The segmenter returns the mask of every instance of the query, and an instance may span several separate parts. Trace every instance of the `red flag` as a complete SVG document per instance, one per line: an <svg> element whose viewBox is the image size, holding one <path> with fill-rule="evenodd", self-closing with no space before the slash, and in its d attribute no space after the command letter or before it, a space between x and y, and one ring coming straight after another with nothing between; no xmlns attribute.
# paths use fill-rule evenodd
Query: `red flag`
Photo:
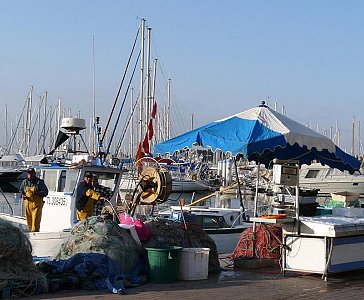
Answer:
<svg viewBox="0 0 364 300"><path fill-rule="evenodd" d="M143 146L144 152L145 154L149 154L149 145L148 134L146 134L144 139L143 142Z"/></svg>
<svg viewBox="0 0 364 300"><path fill-rule="evenodd" d="M151 118L155 119L156 118L157 108L157 102L155 101L153 105L153 106L151 114Z"/></svg>
<svg viewBox="0 0 364 300"><path fill-rule="evenodd" d="M148 136L149 140L151 140L153 136L154 133L153 128L153 123L151 118L148 125Z"/></svg>
<svg viewBox="0 0 364 300"><path fill-rule="evenodd" d="M136 161L137 161L143 157L144 157L144 152L142 150L141 143L139 143L136 155Z"/></svg>
<svg viewBox="0 0 364 300"><path fill-rule="evenodd" d="M144 157L144 151L143 153L141 143L139 143L138 148L136 155L136 163L139 175L141 173L143 168L143 164L139 160Z"/></svg>

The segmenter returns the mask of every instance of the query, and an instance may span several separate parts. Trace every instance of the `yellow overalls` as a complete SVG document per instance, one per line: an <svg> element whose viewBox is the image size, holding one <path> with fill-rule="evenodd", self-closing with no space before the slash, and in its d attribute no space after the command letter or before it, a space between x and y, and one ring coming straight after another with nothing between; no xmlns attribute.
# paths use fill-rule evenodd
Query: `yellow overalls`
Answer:
<svg viewBox="0 0 364 300"><path fill-rule="evenodd" d="M31 187L27 186L25 189L25 196L28 197L24 201L26 218L28 227L31 232L38 232L40 228L40 226L43 204L44 204L42 196L38 195L35 194L36 189L36 185Z"/></svg>
<svg viewBox="0 0 364 300"><path fill-rule="evenodd" d="M101 195L97 192L91 189L88 189L86 192L86 197L87 195L88 199L84 207L81 211L77 210L76 215L77 221L84 220L88 217L92 216L93 212L93 205L94 201L98 201L100 199Z"/></svg>

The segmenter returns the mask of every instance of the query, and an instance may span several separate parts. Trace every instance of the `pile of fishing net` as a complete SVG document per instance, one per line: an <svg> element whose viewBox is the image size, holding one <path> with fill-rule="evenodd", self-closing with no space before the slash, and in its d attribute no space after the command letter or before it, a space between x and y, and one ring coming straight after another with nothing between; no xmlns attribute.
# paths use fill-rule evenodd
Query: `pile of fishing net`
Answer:
<svg viewBox="0 0 364 300"><path fill-rule="evenodd" d="M16 227L6 220L0 219L0 289L2 298L22 296L26 295L26 296L47 291L47 283L46 278L36 267L33 262L32 255L32 246L27 236L17 227Z"/></svg>
<svg viewBox="0 0 364 300"><path fill-rule="evenodd" d="M195 223L186 222L187 229L185 229L184 225L185 224L177 220L171 220L158 217L154 219L146 221L145 223L152 233L148 241L142 243L144 246L153 248L173 246L178 246L186 248L210 248L209 257L209 272L219 271L220 269L216 245L212 238L207 234L205 232L201 226Z"/></svg>
<svg viewBox="0 0 364 300"><path fill-rule="evenodd" d="M128 231L118 226L117 222L98 216L99 217L94 216L87 219L76 224L71 231L71 235L67 241L61 246L61 250L58 256L59 259L67 259L78 253L100 253L109 256L115 263L118 267L121 273L127 273L133 270L135 266L139 263L140 258L144 250L141 245L134 240Z"/></svg>
<svg viewBox="0 0 364 300"><path fill-rule="evenodd" d="M82 289L106 291L107 290L113 293L125 293L125 287L137 286L146 282L148 273L148 266L145 249L139 243L134 240L129 231L122 228L114 221L102 216L95 216L79 222L72 228L71 235L62 245L56 260L50 261L43 261L38 264L38 268L47 275L50 291L56 291L64 289Z"/></svg>
<svg viewBox="0 0 364 300"><path fill-rule="evenodd" d="M231 258L248 257L279 259L281 254L280 250L282 243L282 229L280 226L272 225L260 224L256 226L256 230L255 234L256 236L255 251L255 256L253 256L253 239L254 235L252 226L243 231L241 235L240 239Z"/></svg>

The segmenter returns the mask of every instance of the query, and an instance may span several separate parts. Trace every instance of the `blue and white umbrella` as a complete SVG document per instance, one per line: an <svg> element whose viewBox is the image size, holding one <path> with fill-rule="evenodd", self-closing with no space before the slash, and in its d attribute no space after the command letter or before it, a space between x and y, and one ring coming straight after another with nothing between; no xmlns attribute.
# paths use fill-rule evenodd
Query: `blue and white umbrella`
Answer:
<svg viewBox="0 0 364 300"><path fill-rule="evenodd" d="M172 154L176 151L198 145L209 148L213 151L220 150L225 153L229 152L234 156L240 153L250 161L254 161L268 165L275 158L287 160L288 159L298 160L300 164L310 164L314 159L331 167L341 170L347 170L351 173L359 169L360 163L356 158L346 153L334 144L332 140L289 118L273 110L263 104L262 105L223 119L208 124L156 145L154 149L154 153L164 155L168 153Z"/></svg>

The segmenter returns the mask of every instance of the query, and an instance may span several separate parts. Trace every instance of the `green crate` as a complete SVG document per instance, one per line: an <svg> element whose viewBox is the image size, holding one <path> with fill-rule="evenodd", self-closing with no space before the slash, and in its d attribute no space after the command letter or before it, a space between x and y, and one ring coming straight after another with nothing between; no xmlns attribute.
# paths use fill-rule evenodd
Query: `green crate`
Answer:
<svg viewBox="0 0 364 300"><path fill-rule="evenodd" d="M348 202L339 201L331 200L330 201L328 207L334 208L335 207L353 207L359 204L359 201L357 200L352 201Z"/></svg>

